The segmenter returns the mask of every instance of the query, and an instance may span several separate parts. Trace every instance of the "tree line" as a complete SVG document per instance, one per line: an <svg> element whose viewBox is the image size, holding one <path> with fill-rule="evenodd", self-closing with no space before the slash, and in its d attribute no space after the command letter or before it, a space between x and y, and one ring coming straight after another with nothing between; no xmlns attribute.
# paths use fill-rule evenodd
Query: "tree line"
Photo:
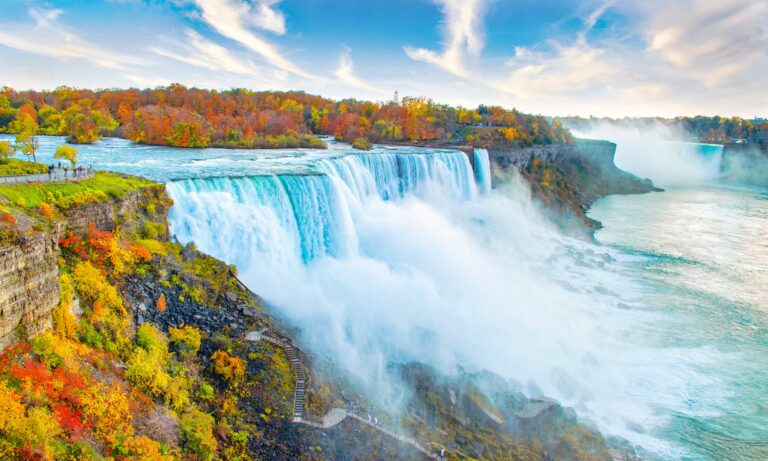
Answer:
<svg viewBox="0 0 768 461"><path fill-rule="evenodd" d="M610 123L618 126L644 128L651 129L660 125L680 129L689 135L692 141L704 143L721 144L736 143L753 145L758 147L764 151L768 151L768 119L746 119L739 117L705 116L666 118L654 117L630 118L615 119L611 118L581 117L564 117L560 119L567 126L573 128L587 129L591 126L598 123Z"/></svg>
<svg viewBox="0 0 768 461"><path fill-rule="evenodd" d="M487 147L520 146L573 142L571 134L559 121L493 106L481 106L471 109L440 104L426 98L404 98L400 103L363 101L351 99L337 101L297 91L283 92L237 89L222 91L191 88L176 84L152 89L102 90L97 91L60 87L52 91L19 91L6 87L0 91L0 132L67 136L68 142L77 144L92 143L106 136L122 137L137 143L183 147L231 147L235 148L324 147L324 143L315 135L332 135L337 139L364 146L370 143L411 143L442 142Z"/></svg>

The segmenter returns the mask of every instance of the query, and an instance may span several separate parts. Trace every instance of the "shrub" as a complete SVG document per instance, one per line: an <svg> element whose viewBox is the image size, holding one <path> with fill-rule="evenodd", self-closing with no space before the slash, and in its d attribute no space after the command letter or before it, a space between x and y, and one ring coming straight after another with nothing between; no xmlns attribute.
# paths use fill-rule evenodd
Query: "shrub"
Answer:
<svg viewBox="0 0 768 461"><path fill-rule="evenodd" d="M7 213L4 213L0 214L0 223L10 226L14 227L18 224L15 218L12 214L5 212Z"/></svg>
<svg viewBox="0 0 768 461"><path fill-rule="evenodd" d="M129 249L133 255L133 259L136 261L148 262L152 260L152 254L150 250L143 246L137 244L131 243L129 245Z"/></svg>
<svg viewBox="0 0 768 461"><path fill-rule="evenodd" d="M189 325L179 328L169 327L169 338L172 343L174 343L183 357L188 358L192 357L197 354L200 348L202 339L202 335L199 329Z"/></svg>
<svg viewBox="0 0 768 461"><path fill-rule="evenodd" d="M167 254L167 250L165 246L160 242L156 240L150 239L143 239L136 241L136 245L140 246L146 249L152 253L150 254L164 256Z"/></svg>
<svg viewBox="0 0 768 461"><path fill-rule="evenodd" d="M21 423L24 417L25 409L21 401L21 395L15 390L7 386L4 380L0 380L0 433L7 435L16 434L21 428Z"/></svg>
<svg viewBox="0 0 768 461"><path fill-rule="evenodd" d="M214 371L229 381L235 381L243 377L245 373L245 364L242 359L232 356L225 351L221 350L218 350L210 357L214 364Z"/></svg>
<svg viewBox="0 0 768 461"><path fill-rule="evenodd" d="M361 150L368 150L372 149L372 145L368 139L363 137L359 137L353 141L352 146L353 148Z"/></svg>
<svg viewBox="0 0 768 461"><path fill-rule="evenodd" d="M137 332L137 337L136 344L152 354L167 354L167 340L161 331L153 325L148 323L144 323L139 328Z"/></svg>
<svg viewBox="0 0 768 461"><path fill-rule="evenodd" d="M156 240L159 235L156 225L150 221L144 221L142 224L142 234L144 238L149 239Z"/></svg>
<svg viewBox="0 0 768 461"><path fill-rule="evenodd" d="M74 290L73 284L69 275L62 273L59 278L60 292L60 301L57 307L52 312L52 316L55 332L61 337L72 339L76 339L77 327L77 320L70 310L71 303L73 298Z"/></svg>
<svg viewBox="0 0 768 461"><path fill-rule="evenodd" d="M38 208L41 215L46 218L50 218L54 215L54 210L52 206L46 203L41 203Z"/></svg>
<svg viewBox="0 0 768 461"><path fill-rule="evenodd" d="M97 438L111 447L115 446L126 436L133 436L132 417L130 405L127 395L117 382L110 386L104 383L97 383L87 389L83 401L84 406L83 413Z"/></svg>
<svg viewBox="0 0 768 461"><path fill-rule="evenodd" d="M169 461L175 458L172 456L162 454L162 447L159 443L145 436L136 436L128 439L123 442L120 451L126 456L136 460L149 461Z"/></svg>
<svg viewBox="0 0 768 461"><path fill-rule="evenodd" d="M213 433L214 420L212 416L201 411L195 407L192 407L182 416L180 422L181 440L184 451L190 454L196 455L199 460L206 461L212 460L217 449L217 443Z"/></svg>
<svg viewBox="0 0 768 461"><path fill-rule="evenodd" d="M167 303L166 299L165 294L161 294L159 298L157 300L155 304L156 309L160 312L164 312L165 311L167 307Z"/></svg>

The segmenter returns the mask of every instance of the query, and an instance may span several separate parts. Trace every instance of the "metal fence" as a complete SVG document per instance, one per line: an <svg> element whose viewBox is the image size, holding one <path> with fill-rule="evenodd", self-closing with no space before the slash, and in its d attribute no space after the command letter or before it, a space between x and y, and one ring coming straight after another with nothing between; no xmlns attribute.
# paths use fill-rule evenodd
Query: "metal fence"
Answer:
<svg viewBox="0 0 768 461"><path fill-rule="evenodd" d="M86 172L66 172L57 170L49 174L48 173L12 176L0 176L0 183L20 183L43 182L55 182L78 181L91 178L94 174L93 170Z"/></svg>

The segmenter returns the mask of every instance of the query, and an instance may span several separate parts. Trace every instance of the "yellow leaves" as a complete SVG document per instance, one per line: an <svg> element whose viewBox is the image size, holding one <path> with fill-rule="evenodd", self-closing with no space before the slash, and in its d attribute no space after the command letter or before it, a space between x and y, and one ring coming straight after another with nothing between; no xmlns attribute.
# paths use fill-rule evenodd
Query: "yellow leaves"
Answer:
<svg viewBox="0 0 768 461"><path fill-rule="evenodd" d="M509 127L511 128L503 128L499 130L502 132L503 136L506 141L513 141L519 137L517 130L515 128Z"/></svg>
<svg viewBox="0 0 768 461"><path fill-rule="evenodd" d="M52 315L55 331L59 336L64 338L75 339L77 334L78 328L77 320L70 309L74 292L73 284L71 278L66 274L62 274L59 278L60 292L60 301L57 307L52 311Z"/></svg>
<svg viewBox="0 0 768 461"><path fill-rule="evenodd" d="M126 272L127 268L127 264L134 262L133 253L121 247L117 239L113 238L108 241L108 249L107 256L112 266L114 275L118 276Z"/></svg>
<svg viewBox="0 0 768 461"><path fill-rule="evenodd" d="M211 359L214 363L214 371L228 380L233 381L240 379L245 375L245 363L242 359L229 355L226 351L218 350L211 356Z"/></svg>
<svg viewBox="0 0 768 461"><path fill-rule="evenodd" d="M125 312L122 299L119 295L115 287L109 283L101 272L88 261L77 262L72 272L75 286L84 300L93 303L100 301L104 307L118 311L124 314Z"/></svg>
<svg viewBox="0 0 768 461"><path fill-rule="evenodd" d="M122 448L127 454L125 459L140 461L169 461L175 458L171 455L163 455L160 451L161 447L159 443L145 436L136 436L128 439L122 444Z"/></svg>
<svg viewBox="0 0 768 461"><path fill-rule="evenodd" d="M118 384L108 385L104 383L97 383L86 390L84 401L84 415L88 421L92 423L93 431L98 438L112 446L116 445L122 436L133 434L132 417L130 410L130 403L126 394Z"/></svg>
<svg viewBox="0 0 768 461"><path fill-rule="evenodd" d="M194 407L193 407L183 415L181 419L181 437L184 450L188 453L196 455L197 459L204 461L208 461L212 460L217 449L218 445L216 439L213 434L214 418Z"/></svg>
<svg viewBox="0 0 768 461"><path fill-rule="evenodd" d="M22 421L24 417L25 409L21 402L21 396L13 389L8 387L5 382L0 380L0 433L7 435L11 434L20 430Z"/></svg>
<svg viewBox="0 0 768 461"><path fill-rule="evenodd" d="M68 160L72 165L74 169L77 163L78 150L73 147L65 144L57 147L55 153L54 158L59 159L64 158L62 159Z"/></svg>
<svg viewBox="0 0 768 461"><path fill-rule="evenodd" d="M190 357L196 355L201 345L202 335L199 329L187 325L179 328L169 327L169 340L176 345L181 355L185 357Z"/></svg>
<svg viewBox="0 0 768 461"><path fill-rule="evenodd" d="M546 186L551 187L551 171L548 169L544 169L542 177L542 184Z"/></svg>
<svg viewBox="0 0 768 461"><path fill-rule="evenodd" d="M168 405L175 409L181 409L189 405L189 394L187 390L188 384L183 376L173 377L168 372L171 365L170 355L167 349L167 341L163 334L155 327L146 323L141 325L137 334L137 346L132 353L127 363L126 378L140 390L149 395L156 398L162 397Z"/></svg>
<svg viewBox="0 0 768 461"><path fill-rule="evenodd" d="M26 439L30 442L32 446L39 447L45 446L46 443L59 436L62 431L57 421L48 409L44 407L35 407L29 409L27 416L24 421L24 425L23 432Z"/></svg>
<svg viewBox="0 0 768 461"><path fill-rule="evenodd" d="M54 212L54 208L50 205L46 203L41 203L38 208L41 215L46 218L50 218L53 216Z"/></svg>

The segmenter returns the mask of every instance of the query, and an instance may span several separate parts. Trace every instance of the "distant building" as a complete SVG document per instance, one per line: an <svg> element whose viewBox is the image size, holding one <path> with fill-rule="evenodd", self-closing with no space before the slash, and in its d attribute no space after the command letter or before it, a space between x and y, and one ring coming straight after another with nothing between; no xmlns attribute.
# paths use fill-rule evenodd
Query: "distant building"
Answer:
<svg viewBox="0 0 768 461"><path fill-rule="evenodd" d="M393 101L395 104L399 104L399 94L397 90L394 92L394 96Z"/></svg>

